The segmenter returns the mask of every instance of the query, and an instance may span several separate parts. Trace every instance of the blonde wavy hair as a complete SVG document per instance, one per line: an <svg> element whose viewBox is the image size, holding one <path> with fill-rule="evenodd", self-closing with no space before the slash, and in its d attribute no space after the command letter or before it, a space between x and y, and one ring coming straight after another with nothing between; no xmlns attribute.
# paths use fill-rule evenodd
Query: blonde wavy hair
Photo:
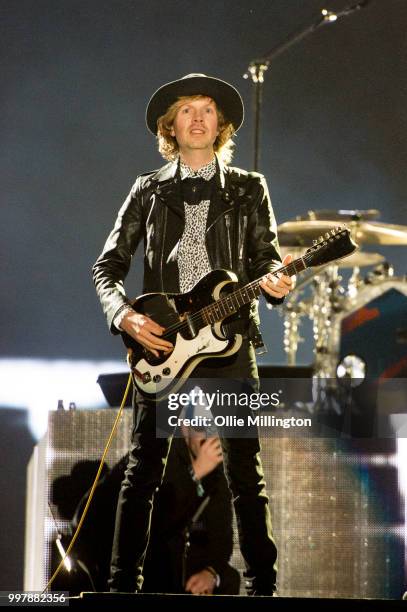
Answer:
<svg viewBox="0 0 407 612"><path fill-rule="evenodd" d="M179 151L179 147L175 137L171 135L171 132L175 118L180 107L188 101L201 99L208 96L196 95L194 96L184 96L180 97L168 108L167 112L158 119L157 124L157 133L158 149L163 158L169 161L173 161L178 158ZM233 151L235 144L232 139L235 133L235 130L231 122L226 120L221 110L216 106L218 121L218 127L219 133L214 143L213 148L223 163L228 164L232 161Z"/></svg>

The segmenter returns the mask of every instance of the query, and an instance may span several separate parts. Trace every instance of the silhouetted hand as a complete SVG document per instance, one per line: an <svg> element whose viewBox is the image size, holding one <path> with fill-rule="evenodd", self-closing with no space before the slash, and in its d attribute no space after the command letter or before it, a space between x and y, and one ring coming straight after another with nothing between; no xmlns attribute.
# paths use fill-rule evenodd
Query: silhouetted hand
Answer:
<svg viewBox="0 0 407 612"><path fill-rule="evenodd" d="M192 465L195 475L199 480L211 472L223 461L223 457L221 445L219 437L215 437L211 438L208 438L204 440L196 451L195 450L196 458L192 461Z"/></svg>
<svg viewBox="0 0 407 612"><path fill-rule="evenodd" d="M215 588L216 584L216 579L214 575L208 569L204 569L199 572L191 576L188 580L185 588L186 592L198 595L203 594L212 594Z"/></svg>

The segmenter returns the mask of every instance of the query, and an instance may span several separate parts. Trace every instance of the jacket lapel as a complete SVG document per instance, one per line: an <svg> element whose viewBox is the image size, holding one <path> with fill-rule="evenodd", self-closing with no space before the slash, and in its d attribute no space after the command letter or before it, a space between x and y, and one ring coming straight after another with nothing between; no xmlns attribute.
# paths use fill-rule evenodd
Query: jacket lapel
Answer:
<svg viewBox="0 0 407 612"><path fill-rule="evenodd" d="M184 220L184 215L180 192L180 179L179 162L178 161L171 162L159 169L155 175L151 178L153 191L156 195L171 211Z"/></svg>
<svg viewBox="0 0 407 612"><path fill-rule="evenodd" d="M215 223L217 219L225 213L229 209L233 208L233 202L231 194L228 188L229 178L229 173L227 168L216 155L217 164L217 168L214 193L210 203L207 221L207 230Z"/></svg>

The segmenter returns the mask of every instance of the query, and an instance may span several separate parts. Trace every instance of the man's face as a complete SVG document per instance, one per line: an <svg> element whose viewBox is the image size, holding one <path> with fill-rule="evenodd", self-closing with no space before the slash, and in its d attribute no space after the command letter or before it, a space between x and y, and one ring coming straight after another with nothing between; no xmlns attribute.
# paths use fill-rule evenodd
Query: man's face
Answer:
<svg viewBox="0 0 407 612"><path fill-rule="evenodd" d="M219 133L218 126L218 119L215 101L208 97L203 97L195 100L186 100L184 104L180 107L174 120L171 135L176 138L181 153L183 152L187 153L192 150L209 150L213 151L213 145Z"/></svg>

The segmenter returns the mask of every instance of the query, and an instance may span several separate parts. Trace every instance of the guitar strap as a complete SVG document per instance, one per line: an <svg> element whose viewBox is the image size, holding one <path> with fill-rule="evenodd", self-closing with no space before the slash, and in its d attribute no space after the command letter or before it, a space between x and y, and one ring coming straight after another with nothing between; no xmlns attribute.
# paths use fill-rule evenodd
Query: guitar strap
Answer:
<svg viewBox="0 0 407 612"><path fill-rule="evenodd" d="M249 328L249 339L251 342L256 354L259 355L263 354L267 352L267 348L264 342L259 326L253 318L251 318Z"/></svg>
<svg viewBox="0 0 407 612"><path fill-rule="evenodd" d="M240 262L241 253L243 253L242 242L244 240L245 224L244 219L248 218L247 202L242 201L239 206L235 206L235 226L238 231L237 235L239 239L235 240L235 254L236 268L239 272L243 262ZM252 312L250 312L250 317L248 330L243 336L248 338L257 354L260 355L267 352L259 326L254 317Z"/></svg>

